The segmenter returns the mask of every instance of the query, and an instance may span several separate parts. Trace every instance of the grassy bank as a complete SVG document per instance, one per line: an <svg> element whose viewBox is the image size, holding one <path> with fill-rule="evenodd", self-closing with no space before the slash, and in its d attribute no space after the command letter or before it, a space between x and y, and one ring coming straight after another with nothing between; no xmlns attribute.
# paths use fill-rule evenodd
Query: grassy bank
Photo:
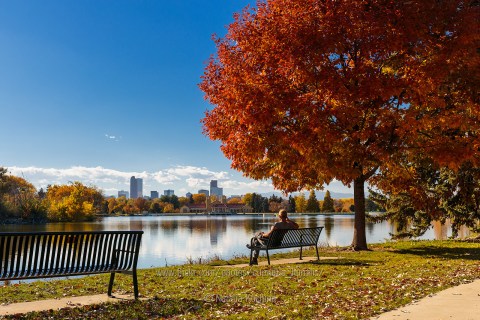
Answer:
<svg viewBox="0 0 480 320"><path fill-rule="evenodd" d="M480 278L480 244L454 241L420 241L416 242L395 242L370 246L371 252L352 252L347 250L327 248L321 249L321 256L338 257L334 260L323 260L317 263L311 263L264 267L221 268L210 265L189 265L140 270L139 275L140 294L148 300L90 306L23 315L27 319L93 318L97 319L132 318L146 319L167 317L172 318L236 318L279 319L302 318L337 319L364 319L385 311L392 309L446 288ZM107 293L108 275L65 280L47 281L7 286L1 289L0 303L40 300L49 298ZM116 279L114 290L118 292L132 293L131 277L119 275ZM245 259L239 258L228 262L216 261L215 264L247 263ZM279 254L273 258L298 257L298 253Z"/></svg>

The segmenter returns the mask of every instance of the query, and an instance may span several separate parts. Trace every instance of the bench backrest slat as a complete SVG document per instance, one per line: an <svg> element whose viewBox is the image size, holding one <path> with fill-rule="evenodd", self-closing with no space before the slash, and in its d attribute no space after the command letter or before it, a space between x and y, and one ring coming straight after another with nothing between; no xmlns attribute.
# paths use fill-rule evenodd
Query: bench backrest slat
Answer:
<svg viewBox="0 0 480 320"><path fill-rule="evenodd" d="M111 252L112 243L113 239L117 237L119 235L114 235L110 237L106 237L104 240L104 249L101 258L99 255L98 260L98 264L102 265L105 270L107 268L109 263L111 263L111 259L108 257L112 257Z"/></svg>
<svg viewBox="0 0 480 320"><path fill-rule="evenodd" d="M92 256L87 253L93 251L93 246L96 240L96 235L92 234L89 234L85 236L86 245L85 245L81 248L84 250L80 250L79 253L81 255L81 259L82 263L80 268L80 272L86 272L89 264L90 264L91 257Z"/></svg>
<svg viewBox="0 0 480 320"><path fill-rule="evenodd" d="M5 249L4 248L6 238L0 238L0 271L3 271L6 259L4 256L6 253ZM0 277L4 275L2 274L4 273L0 274Z"/></svg>
<svg viewBox="0 0 480 320"><path fill-rule="evenodd" d="M50 274L57 273L60 261L61 247L63 243L62 242L62 236L58 235L55 236L55 237L51 262L50 270Z"/></svg>
<svg viewBox="0 0 480 320"><path fill-rule="evenodd" d="M4 238L1 242L2 255L1 274L2 277L6 277L7 276L6 274L8 266L9 258L8 253L9 249L7 249L7 243L9 243L10 239L8 238Z"/></svg>
<svg viewBox="0 0 480 320"><path fill-rule="evenodd" d="M14 275L17 276L21 270L22 261L23 245L23 237L19 237L17 244L16 252L17 252L16 258L16 262L15 271Z"/></svg>
<svg viewBox="0 0 480 320"><path fill-rule="evenodd" d="M131 244L131 237L124 236L123 242L120 253L120 257L122 257L122 258L118 260L122 262L117 266L120 268L126 268L129 264L129 257L131 257L131 256L128 252L129 248Z"/></svg>
<svg viewBox="0 0 480 320"><path fill-rule="evenodd" d="M97 248L97 252L95 265L99 267L99 270L107 270L108 268L108 264L112 260L107 257L105 248L107 247L108 243L110 237L106 237L103 234L99 240L99 247Z"/></svg>
<svg viewBox="0 0 480 320"><path fill-rule="evenodd" d="M40 247L41 236L39 235L34 235L34 241L31 241L35 248L31 248L30 253L31 256L30 261L30 266L28 274L33 274L37 269L38 263L38 259Z"/></svg>
<svg viewBox="0 0 480 320"><path fill-rule="evenodd" d="M48 277L66 275L126 271L136 267L140 245L142 231L99 231L97 232L47 232L25 233L0 233L0 280Z"/></svg>
<svg viewBox="0 0 480 320"><path fill-rule="evenodd" d="M32 239L30 237L26 237L24 247L23 245L22 259L22 263L21 270L23 270L21 276L23 276L28 273L28 268L29 262L28 264L29 254L29 247L30 249Z"/></svg>
<svg viewBox="0 0 480 320"><path fill-rule="evenodd" d="M68 270L70 263L71 252L72 250L70 249L71 243L71 237L68 235L62 235L62 239L61 244L62 242L62 247L61 257L59 257L58 273L59 272Z"/></svg>
<svg viewBox="0 0 480 320"><path fill-rule="evenodd" d="M103 241L103 235L96 235L96 237L94 245L92 248L93 251L90 253L89 258L92 262L88 264L88 271L91 272L95 270L93 269L101 269L101 267L99 264L99 262L101 258L101 248Z"/></svg>
<svg viewBox="0 0 480 320"><path fill-rule="evenodd" d="M9 277L12 277L14 274L16 261L15 257L17 256L16 253L17 247L18 237L14 237L16 238L13 238L11 243L11 247L9 247L12 253L12 255L11 259Z"/></svg>
<svg viewBox="0 0 480 320"><path fill-rule="evenodd" d="M114 243L114 239L118 237L118 235L114 235L111 237L109 237L101 240L104 244L105 248L103 251L103 254L98 256L97 265L103 266L102 267L103 271L104 270L110 267L112 260L113 262L113 257L111 253L112 251L112 244Z"/></svg>
<svg viewBox="0 0 480 320"><path fill-rule="evenodd" d="M129 255L128 263L129 264L125 266L128 268L130 268L132 267L135 255ZM130 238L130 242L129 247L133 247L135 244L135 237L132 235ZM135 250L136 252L139 250Z"/></svg>
<svg viewBox="0 0 480 320"><path fill-rule="evenodd" d="M76 236L69 235L65 235L65 244L64 259L63 266L64 270L71 270L73 262L73 256L74 258Z"/></svg>
<svg viewBox="0 0 480 320"><path fill-rule="evenodd" d="M90 236L86 234L83 234L79 235L77 240L76 245L74 248L75 258L74 263L72 267L75 273L79 273L81 272L82 264L84 264L83 258L84 258L81 253L85 246L85 239ZM88 247L88 242L87 245Z"/></svg>

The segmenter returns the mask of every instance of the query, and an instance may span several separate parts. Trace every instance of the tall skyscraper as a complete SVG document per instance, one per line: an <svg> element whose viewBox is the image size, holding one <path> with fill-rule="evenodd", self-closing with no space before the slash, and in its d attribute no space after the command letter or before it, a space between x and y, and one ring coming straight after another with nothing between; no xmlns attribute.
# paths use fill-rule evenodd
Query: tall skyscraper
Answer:
<svg viewBox="0 0 480 320"><path fill-rule="evenodd" d="M159 198L159 194L158 191L151 191L151 195L150 197L151 199L155 199Z"/></svg>
<svg viewBox="0 0 480 320"><path fill-rule="evenodd" d="M210 188L214 187L214 188L218 187L218 181L216 180L211 180L210 184Z"/></svg>
<svg viewBox="0 0 480 320"><path fill-rule="evenodd" d="M169 190L164 190L164 195L166 196L170 196L174 195L174 190L173 190L167 189Z"/></svg>
<svg viewBox="0 0 480 320"><path fill-rule="evenodd" d="M135 176L132 176L130 180L130 197L133 199L143 197L143 179L139 178L135 178Z"/></svg>
<svg viewBox="0 0 480 320"><path fill-rule="evenodd" d="M143 179L139 178L136 179L137 183L137 198L142 198L143 196Z"/></svg>
<svg viewBox="0 0 480 320"><path fill-rule="evenodd" d="M219 188L218 185L218 181L216 180L211 180L210 185L210 195L214 195L218 197L219 196L223 196L223 188Z"/></svg>
<svg viewBox="0 0 480 320"><path fill-rule="evenodd" d="M132 199L137 198L138 191L137 186L135 175L130 178L130 195Z"/></svg>

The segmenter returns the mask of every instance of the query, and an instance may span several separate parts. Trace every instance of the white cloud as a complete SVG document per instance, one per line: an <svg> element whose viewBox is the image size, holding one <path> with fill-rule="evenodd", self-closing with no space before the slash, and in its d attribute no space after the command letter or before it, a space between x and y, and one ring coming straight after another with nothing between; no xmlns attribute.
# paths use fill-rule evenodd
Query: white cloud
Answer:
<svg viewBox="0 0 480 320"><path fill-rule="evenodd" d="M115 136L116 135L105 134L104 136L109 140L115 141L119 141L121 137Z"/></svg>
<svg viewBox="0 0 480 320"><path fill-rule="evenodd" d="M228 180L222 182L222 186L225 188L235 190L242 190L246 189L255 190L255 192L268 192L273 190L272 186L270 182L262 180L263 181L242 181Z"/></svg>
<svg viewBox="0 0 480 320"><path fill-rule="evenodd" d="M168 172L175 175L186 177L198 177L196 178L202 177L206 179L225 179L229 176L227 172L223 171L219 172L215 172L211 171L204 167L182 166L177 166L177 167L169 169Z"/></svg>
<svg viewBox="0 0 480 320"><path fill-rule="evenodd" d="M186 181L187 185L192 188L203 188L205 185L206 187L208 182L209 184L209 180L204 179L192 178L187 178Z"/></svg>
<svg viewBox="0 0 480 320"><path fill-rule="evenodd" d="M168 172L164 171L158 171L151 174L152 178L159 183L162 184L172 185L175 182L180 180L181 179L177 176Z"/></svg>

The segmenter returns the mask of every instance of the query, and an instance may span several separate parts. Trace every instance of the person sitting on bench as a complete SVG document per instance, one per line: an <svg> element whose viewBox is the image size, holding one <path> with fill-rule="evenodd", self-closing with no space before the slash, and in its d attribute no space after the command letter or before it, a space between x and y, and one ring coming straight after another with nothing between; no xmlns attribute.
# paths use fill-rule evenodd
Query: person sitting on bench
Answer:
<svg viewBox="0 0 480 320"><path fill-rule="evenodd" d="M287 211L285 209L281 209L278 214L279 221L274 224L269 232L266 233L262 232L257 233L251 240L249 245L246 247L252 247L265 245L268 240L270 235L274 230L281 229L285 230L288 229L298 229L299 225L295 222L289 219L287 215ZM255 248L253 257L249 264L252 265L258 265L259 250Z"/></svg>

